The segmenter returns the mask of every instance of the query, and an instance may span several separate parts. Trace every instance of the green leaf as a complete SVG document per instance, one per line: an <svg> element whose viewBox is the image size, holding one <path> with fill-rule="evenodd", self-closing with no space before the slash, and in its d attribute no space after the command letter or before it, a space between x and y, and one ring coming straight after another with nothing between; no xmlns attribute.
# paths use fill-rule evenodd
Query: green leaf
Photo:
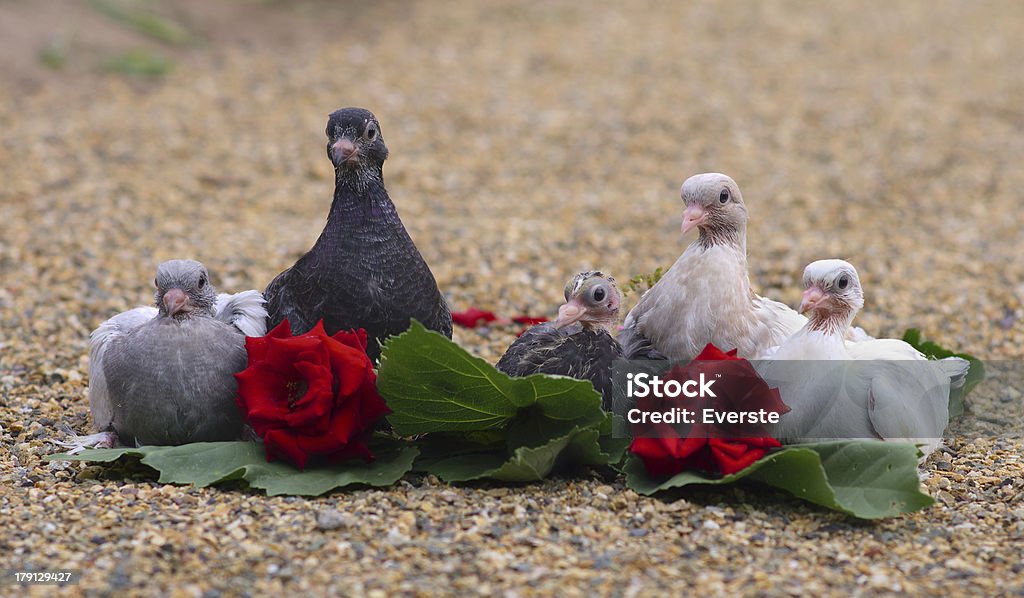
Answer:
<svg viewBox="0 0 1024 598"><path fill-rule="evenodd" d="M910 328L905 331L902 339L930 359L942 359L950 357L958 357L970 361L970 367L963 385L959 388L952 388L950 392L949 405L949 416L952 421L964 413L964 402L969 393L987 377L984 365L981 360L970 354L950 350L932 341L926 341L922 339L920 329Z"/></svg>
<svg viewBox="0 0 1024 598"><path fill-rule="evenodd" d="M683 472L666 480L653 480L648 476L641 460L631 455L626 463L627 484L638 493L649 495L665 490L696 484L718 485L729 484L747 478L771 485L810 502L863 519L878 519L915 511L933 504L935 500L921 491L917 468L917 448L911 444L874 441L836 441L789 446L769 455L736 474L713 478L694 472Z"/></svg>
<svg viewBox="0 0 1024 598"><path fill-rule="evenodd" d="M636 292L642 294L654 286L663 276L664 272L662 267L657 267L653 273L642 273L631 278L622 288L623 297L627 295L631 292Z"/></svg>
<svg viewBox="0 0 1024 598"><path fill-rule="evenodd" d="M560 465L605 465L619 460L604 451L599 441L600 430L592 427L583 429L576 427L568 433L535 447L521 446L512 450L510 455L502 451L496 452L483 445L478 452L423 460L416 467L434 475L447 482L458 482L485 479L512 482L528 482L542 480Z"/></svg>
<svg viewBox="0 0 1024 598"><path fill-rule="evenodd" d="M75 461L112 462L125 457L141 458L140 462L160 472L159 483L188 484L204 487L231 480L244 479L251 487L265 490L269 496L284 495L316 496L331 490L357 484L372 486L386 486L394 484L411 468L418 451L415 447L393 442L374 441L370 446L376 458L370 463L354 460L312 468L302 471L286 463L267 461L262 444L241 441L195 443L178 446L148 446L133 448L91 449L75 455L57 454L45 457L49 461Z"/></svg>
<svg viewBox="0 0 1024 598"><path fill-rule="evenodd" d="M448 481L465 481L485 478L519 482L543 479L559 466L605 465L619 462L626 445L625 441L611 438L611 417L601 409L601 398L590 382L559 376L537 375L521 378L510 377L440 334L428 330L415 320L408 331L385 342L378 377L378 389L393 413L387 419L399 435L431 434L421 442L425 452L416 467Z"/></svg>
<svg viewBox="0 0 1024 598"><path fill-rule="evenodd" d="M520 378L509 377L482 359L472 355L447 338L414 321L408 331L390 339L384 344L378 378L378 389L393 412L387 419L399 435L412 435L436 432L461 432L504 428L526 408L530 408L534 416L548 422L527 421L523 424L541 426L560 423L564 429L576 425L600 425L606 414L600 409L600 398L590 382L560 376L536 375Z"/></svg>

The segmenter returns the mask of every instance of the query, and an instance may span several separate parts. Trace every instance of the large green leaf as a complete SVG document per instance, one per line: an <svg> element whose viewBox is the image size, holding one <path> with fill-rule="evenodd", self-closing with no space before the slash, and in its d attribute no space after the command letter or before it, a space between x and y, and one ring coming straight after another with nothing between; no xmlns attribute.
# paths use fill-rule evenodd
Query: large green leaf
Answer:
<svg viewBox="0 0 1024 598"><path fill-rule="evenodd" d="M354 460L302 470L281 462L268 462L263 447L257 443L240 441L195 443L178 446L146 446L135 448L91 449L75 455L59 454L47 456L47 460L110 462L126 457L139 457L141 463L160 472L159 483L190 484L201 487L231 480L244 479L252 487L266 490L268 495L293 495L316 496L337 488L358 484L373 486L387 486L395 483L411 468L418 451L415 447L393 442L374 442L371 447L376 458L370 463Z"/></svg>
<svg viewBox="0 0 1024 598"><path fill-rule="evenodd" d="M396 433L404 435L429 434L421 443L424 450L416 469L435 474L446 481L465 481L485 478L518 482L542 480L558 466L604 465L618 462L627 444L625 440L611 438L612 418L601 409L601 398L590 382L559 376L537 375L521 378L510 377L441 335L413 322L410 330L385 342L378 377L378 389L393 412L388 419Z"/></svg>
<svg viewBox="0 0 1024 598"><path fill-rule="evenodd" d="M935 503L931 497L921 492L917 471L917 449L912 444L862 440L792 445L771 454L736 474L714 478L687 471L664 480L650 479L639 457L630 456L625 465L628 485L641 494L650 495L664 490L696 484L720 485L733 483L747 477L784 490L807 501L863 519L878 519L918 510Z"/></svg>
<svg viewBox="0 0 1024 598"><path fill-rule="evenodd" d="M964 402L968 394L985 379L986 373L983 361L969 354L950 350L932 341L926 341L922 339L920 330L915 328L906 329L902 340L912 346L930 359L942 359L950 357L958 357L970 361L970 367L964 383L961 387L950 389L949 406L949 416L952 421L964 413Z"/></svg>
<svg viewBox="0 0 1024 598"><path fill-rule="evenodd" d="M516 378L506 375L484 360L469 353L447 338L414 321L409 330L388 340L383 347L378 377L378 389L393 412L388 419L396 433L403 435L443 432L477 431L504 427L524 409L531 408L544 422L523 422L540 426L550 423L568 425L600 424L605 416L600 407L600 398L590 382L560 376L538 375Z"/></svg>
<svg viewBox="0 0 1024 598"><path fill-rule="evenodd" d="M417 469L433 474L448 482L457 482L486 479L510 482L529 482L543 479L559 466L605 465L617 462L621 457L621 453L615 454L615 449L605 449L600 441L600 429L593 427L582 428L577 427L566 434L549 440L538 446L520 446L507 453L502 446L479 445L475 450L464 445L461 452L457 447L454 454L446 453L443 445L430 446L429 438L424 451L425 457L417 462ZM451 447L449 438L445 445Z"/></svg>

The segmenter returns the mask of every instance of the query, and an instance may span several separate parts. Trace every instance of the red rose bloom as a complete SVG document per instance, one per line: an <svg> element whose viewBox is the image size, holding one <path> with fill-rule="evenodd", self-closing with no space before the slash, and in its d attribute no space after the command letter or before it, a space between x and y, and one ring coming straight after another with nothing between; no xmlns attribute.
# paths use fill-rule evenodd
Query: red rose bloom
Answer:
<svg viewBox="0 0 1024 598"><path fill-rule="evenodd" d="M632 441L630 451L642 460L649 475L656 477L667 477L675 475L685 470L699 470L727 475L739 472L765 456L769 449L781 447L780 443L772 437L731 439L691 437L687 438L671 437L662 438L637 438Z"/></svg>
<svg viewBox="0 0 1024 598"><path fill-rule="evenodd" d="M236 375L238 390L236 401L248 422L264 442L268 458L283 458L303 469L312 457L322 457L334 461L358 456L368 461L374 458L366 443L375 423L390 411L376 390L376 375L365 351L367 339L365 330L336 333L333 337L327 335L321 322L307 333L292 337L288 322L284 321L264 337L246 339L248 367Z"/></svg>
<svg viewBox="0 0 1024 598"><path fill-rule="evenodd" d="M778 389L770 388L747 360L736 357L736 351L723 352L710 343L696 358L684 367L674 367L662 376L664 380L697 380L702 373L706 379L715 381L715 398L649 396L637 405L644 411L665 411L675 407L687 409L696 415L695 422L687 425L651 424L635 426L630 451L641 459L650 476L663 477L674 475L685 470L700 470L711 473L726 475L738 472L765 456L769 449L782 446L777 440L769 436L763 425L747 423L704 423L700 415L704 408L713 408L717 413L766 411L782 414L790 410L782 401Z"/></svg>

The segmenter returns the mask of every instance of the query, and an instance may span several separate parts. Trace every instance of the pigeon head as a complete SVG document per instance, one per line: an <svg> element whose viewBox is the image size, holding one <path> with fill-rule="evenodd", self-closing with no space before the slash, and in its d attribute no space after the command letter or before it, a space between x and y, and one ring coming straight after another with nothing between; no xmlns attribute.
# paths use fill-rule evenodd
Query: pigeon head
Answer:
<svg viewBox="0 0 1024 598"><path fill-rule="evenodd" d="M382 137L379 123L374 115L369 111L361 108L350 107L337 110L329 115L326 131L327 139L327 154L335 167L337 180L348 180L365 181L368 176L379 176L382 166L388 155L388 150Z"/></svg>
<svg viewBox="0 0 1024 598"><path fill-rule="evenodd" d="M206 269L201 263L193 260L170 260L159 265L154 283L156 287L156 305L161 316L174 318L180 320L196 315L214 315L214 308L216 301L216 294Z"/></svg>
<svg viewBox="0 0 1024 598"><path fill-rule="evenodd" d="M699 229L700 239L705 245L721 244L729 242L737 244L742 240L747 220L747 211L738 186L732 178L720 173L706 173L692 176L683 183L680 194L685 206L682 218L681 230L684 235L695 228Z"/></svg>
<svg viewBox="0 0 1024 598"><path fill-rule="evenodd" d="M601 327L609 329L617 323L621 297L613 278L597 271L587 271L577 275L567 283L564 292L566 303L559 308L558 316L554 323L555 328L562 328L578 322L585 328Z"/></svg>
<svg viewBox="0 0 1024 598"><path fill-rule="evenodd" d="M800 306L800 313L809 313L811 329L831 331L845 331L863 305L863 293L856 269L848 262L837 259L827 259L813 262L805 268L803 279L805 289Z"/></svg>

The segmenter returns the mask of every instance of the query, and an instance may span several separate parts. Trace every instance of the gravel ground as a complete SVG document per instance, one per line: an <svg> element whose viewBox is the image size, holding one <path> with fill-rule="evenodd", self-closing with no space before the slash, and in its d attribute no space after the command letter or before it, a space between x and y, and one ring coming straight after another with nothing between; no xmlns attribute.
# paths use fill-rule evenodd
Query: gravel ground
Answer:
<svg viewBox="0 0 1024 598"><path fill-rule="evenodd" d="M431 479L412 479L393 489L347 491L314 500L266 497L256 492L162 486L143 474L41 461L61 425L87 430L87 339L90 329L117 311L150 301L154 266L166 258L202 259L223 291L260 288L310 246L321 228L333 189L322 133L328 111L357 104L375 110L392 155L384 170L391 195L455 309L477 306L504 314L553 312L567 276L597 266L623 279L671 263L680 252L678 186L689 174L717 169L738 179L751 213L749 250L753 279L764 293L794 305L803 265L816 258L841 256L858 265L868 298L860 325L883 336L920 326L926 336L990 360L1019 360L1024 352L1024 217L1021 192L1024 187L1024 5L1018 2L856 2L576 3L559 0L526 5L502 2L382 3L349 15L342 7L279 6L296 30L287 43L214 43L184 54L175 70L158 82L73 72L0 88L0 548L0 568L81 568L85 577L62 594L216 595L325 594L644 594L656 591L744 594L1024 594L1024 444L1005 432L1022 395L990 383L948 441L952 451L928 462L926 486L939 503L913 516L866 525L757 487L687 492L675 501L644 498L595 473L526 486L449 487ZM457 332L457 340L482 356L496 360L515 328Z"/></svg>

